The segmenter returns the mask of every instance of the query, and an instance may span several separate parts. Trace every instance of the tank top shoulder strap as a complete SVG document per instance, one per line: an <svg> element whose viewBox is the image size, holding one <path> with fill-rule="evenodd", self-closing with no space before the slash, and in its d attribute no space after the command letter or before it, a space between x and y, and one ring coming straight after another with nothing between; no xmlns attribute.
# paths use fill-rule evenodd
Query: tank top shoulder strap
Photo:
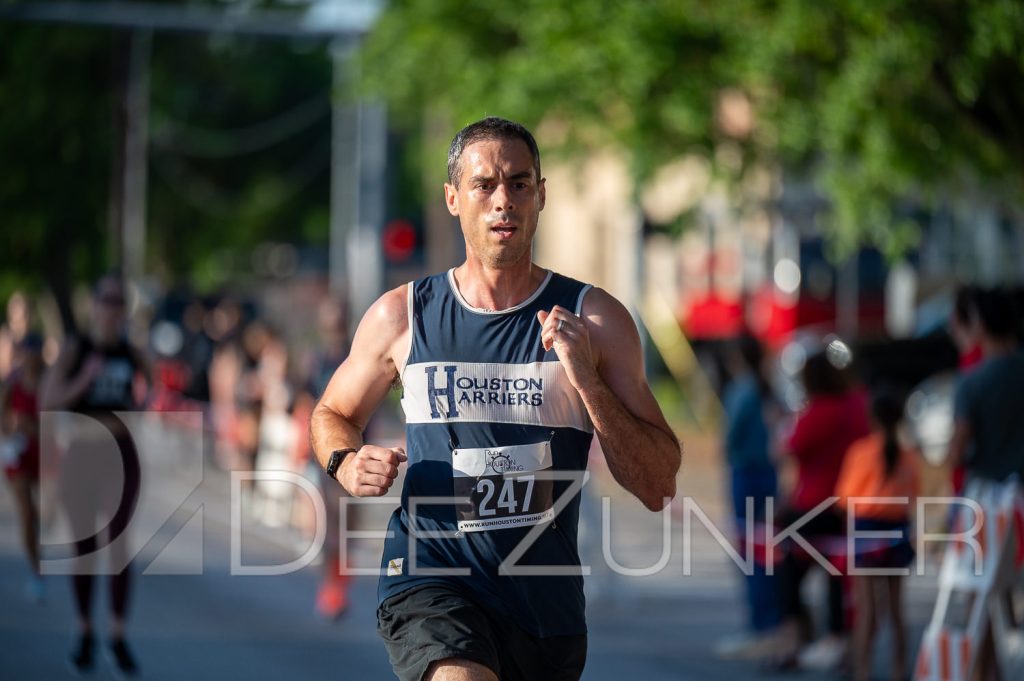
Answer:
<svg viewBox="0 0 1024 681"><path fill-rule="evenodd" d="M450 308L452 304L452 296L447 281L446 274L436 274L410 282L408 286L407 311L410 334L410 341L405 363L399 369L401 375L405 367L416 361L425 334L437 328L445 304Z"/></svg>
<svg viewBox="0 0 1024 681"><path fill-rule="evenodd" d="M549 309L556 304L568 309L578 315L582 309L583 301L587 293L593 286L554 272L551 279L536 301L537 309Z"/></svg>

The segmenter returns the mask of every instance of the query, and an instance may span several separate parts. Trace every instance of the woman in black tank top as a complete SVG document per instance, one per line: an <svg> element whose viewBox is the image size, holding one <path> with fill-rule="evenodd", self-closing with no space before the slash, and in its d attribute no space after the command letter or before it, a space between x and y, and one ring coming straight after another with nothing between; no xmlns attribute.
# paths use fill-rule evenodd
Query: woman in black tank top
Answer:
<svg viewBox="0 0 1024 681"><path fill-rule="evenodd" d="M141 475L139 458L128 429L115 413L139 409L143 402L142 393L149 387L143 358L125 339L124 287L118 277L109 274L98 281L94 289L89 334L70 338L42 384L42 409L88 416L90 420L70 415L68 423L74 425L60 464L61 500L74 537L73 548L77 561L72 577L79 627L79 640L68 661L76 672L87 672L93 667L94 640L91 608L95 556L102 552L109 556L110 592L112 617L109 651L118 669L127 676L137 672L137 666L123 638L130 583L130 564L127 528L137 504ZM111 452L110 439L99 425L113 436L117 452Z"/></svg>

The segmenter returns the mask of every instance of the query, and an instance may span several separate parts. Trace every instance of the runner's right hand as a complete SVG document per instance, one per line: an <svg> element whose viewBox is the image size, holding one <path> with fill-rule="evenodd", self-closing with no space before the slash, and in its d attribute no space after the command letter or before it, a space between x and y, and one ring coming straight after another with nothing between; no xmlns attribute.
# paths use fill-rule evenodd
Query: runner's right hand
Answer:
<svg viewBox="0 0 1024 681"><path fill-rule="evenodd" d="M347 456L343 462L338 475L339 481L350 494L357 497L377 497L385 495L397 478L399 465L408 459L403 447L387 448L371 445L365 445L357 451Z"/></svg>

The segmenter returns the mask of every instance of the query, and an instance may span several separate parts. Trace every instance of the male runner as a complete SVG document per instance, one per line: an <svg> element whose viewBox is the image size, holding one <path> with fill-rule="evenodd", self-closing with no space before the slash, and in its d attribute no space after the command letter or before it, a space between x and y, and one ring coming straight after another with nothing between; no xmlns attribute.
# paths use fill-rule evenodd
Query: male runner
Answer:
<svg viewBox="0 0 1024 681"><path fill-rule="evenodd" d="M587 656L584 602L576 538L580 489L592 436L596 433L614 478L652 510L662 509L674 495L681 449L645 382L639 335L626 309L608 293L538 267L532 261L532 242L546 197L535 138L518 123L491 117L465 127L450 146L445 200L450 213L461 220L467 260L454 269L390 290L374 303L359 324L348 359L338 368L313 414L311 432L317 458L353 496L382 496L390 489L403 462L408 463L401 505L390 519L379 587L378 625L396 674L404 681L465 681L579 679ZM408 451L363 443L361 431L390 388L402 384Z"/></svg>

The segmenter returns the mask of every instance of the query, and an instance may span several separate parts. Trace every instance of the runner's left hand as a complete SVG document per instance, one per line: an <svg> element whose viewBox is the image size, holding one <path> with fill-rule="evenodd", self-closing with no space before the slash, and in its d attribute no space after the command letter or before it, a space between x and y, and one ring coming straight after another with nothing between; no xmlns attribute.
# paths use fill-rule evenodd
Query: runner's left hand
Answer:
<svg viewBox="0 0 1024 681"><path fill-rule="evenodd" d="M578 391L592 384L598 377L592 351L588 324L585 319L556 304L550 311L538 311L537 318L542 325L541 341L545 350L554 349L571 383Z"/></svg>

